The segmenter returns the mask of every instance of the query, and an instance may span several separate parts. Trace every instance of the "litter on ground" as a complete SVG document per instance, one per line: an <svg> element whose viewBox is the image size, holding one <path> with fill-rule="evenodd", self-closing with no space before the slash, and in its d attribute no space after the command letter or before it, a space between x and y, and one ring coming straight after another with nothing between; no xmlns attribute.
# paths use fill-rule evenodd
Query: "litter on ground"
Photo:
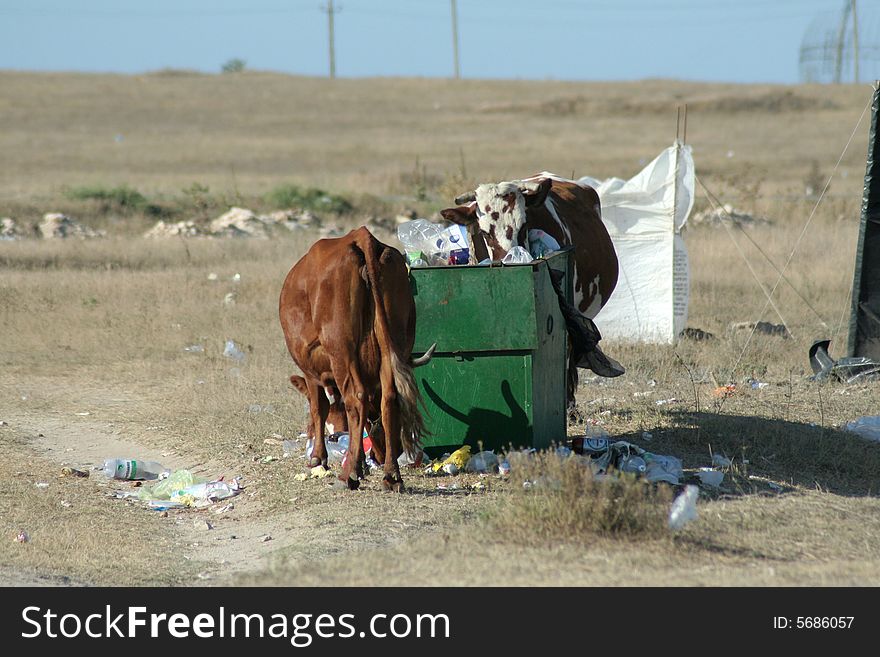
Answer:
<svg viewBox="0 0 880 657"><path fill-rule="evenodd" d="M880 416L864 416L849 422L844 427L846 431L853 433L871 441L880 442Z"/></svg>
<svg viewBox="0 0 880 657"><path fill-rule="evenodd" d="M719 488L724 478L724 473L719 470L704 467L699 469L696 473L702 484L714 488Z"/></svg>

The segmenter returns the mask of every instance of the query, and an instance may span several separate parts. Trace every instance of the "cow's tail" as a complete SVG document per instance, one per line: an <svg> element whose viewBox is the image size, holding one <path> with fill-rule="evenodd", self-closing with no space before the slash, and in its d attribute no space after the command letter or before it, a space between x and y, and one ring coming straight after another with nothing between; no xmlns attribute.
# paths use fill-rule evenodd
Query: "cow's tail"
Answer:
<svg viewBox="0 0 880 657"><path fill-rule="evenodd" d="M380 278L377 264L382 250L387 247L376 240L367 230L363 229L367 236L367 244L362 241L359 247L363 250L369 286L372 291L375 310L375 324L381 358L386 359L392 373L400 419L400 438L403 451L410 456L414 457L426 432L424 422L419 408L421 397L415 378L412 365L409 360L401 357L398 346L393 338L389 326L387 313L380 285Z"/></svg>

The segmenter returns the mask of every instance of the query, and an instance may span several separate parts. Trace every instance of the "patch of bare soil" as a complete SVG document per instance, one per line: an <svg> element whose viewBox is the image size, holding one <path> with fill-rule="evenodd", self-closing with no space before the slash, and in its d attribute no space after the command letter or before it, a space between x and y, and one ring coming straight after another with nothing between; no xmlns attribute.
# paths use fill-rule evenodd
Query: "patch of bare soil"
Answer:
<svg viewBox="0 0 880 657"><path fill-rule="evenodd" d="M304 468L298 459L283 459L261 466L276 479L290 480L287 486L269 496L258 481L244 477L242 494L202 509L169 510L161 525L170 533L173 548L162 562L168 578L178 585L221 584L253 572L268 572L276 562L306 564L357 551L403 542L414 531L430 530L467 514L467 494L447 496L450 502L440 509L430 503L437 491L420 476L409 476L410 494L402 496L383 494L375 478L368 479L361 491L351 492L333 485L336 477L295 483L293 476ZM75 386L62 380L16 383L22 403L0 410L6 434L18 437L6 446L50 464L43 469L60 471L65 465L92 473L86 481L95 503L116 490L131 490L135 483L110 480L97 471L105 459L119 456L158 461L172 469L186 468L202 479L231 478L241 473L220 460L193 462L184 445L175 451L159 447L163 427L143 425L131 419L133 407L141 402L141 393L104 389L93 384ZM90 580L66 573L48 573L22 567L1 566L0 583L11 585L84 585L108 583L103 576ZM138 502L112 500L112 506L119 511L134 511L151 520L159 515ZM254 472L255 463L242 463L242 470ZM196 576L175 577L175 572L193 571ZM148 559L149 545L144 543L144 559ZM116 578L109 583L126 584Z"/></svg>

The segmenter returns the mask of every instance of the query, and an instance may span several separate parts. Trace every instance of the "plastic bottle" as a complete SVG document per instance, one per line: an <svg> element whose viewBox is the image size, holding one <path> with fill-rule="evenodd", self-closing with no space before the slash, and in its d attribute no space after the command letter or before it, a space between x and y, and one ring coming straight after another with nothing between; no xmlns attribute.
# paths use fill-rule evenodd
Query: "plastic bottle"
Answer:
<svg viewBox="0 0 880 657"><path fill-rule="evenodd" d="M104 462L103 471L105 475L116 479L129 480L155 479L165 472L170 472L170 469L164 467L158 462L133 459L116 458L114 459L108 459Z"/></svg>
<svg viewBox="0 0 880 657"><path fill-rule="evenodd" d="M333 463L341 463L343 462L348 451L350 440L349 434L342 434L334 441L328 438L325 442L328 458L328 462Z"/></svg>

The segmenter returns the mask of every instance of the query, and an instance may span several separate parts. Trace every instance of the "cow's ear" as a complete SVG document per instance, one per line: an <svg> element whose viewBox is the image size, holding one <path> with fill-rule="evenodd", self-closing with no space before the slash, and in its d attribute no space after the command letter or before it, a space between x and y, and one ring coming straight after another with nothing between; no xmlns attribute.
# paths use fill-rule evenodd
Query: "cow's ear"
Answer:
<svg viewBox="0 0 880 657"><path fill-rule="evenodd" d="M525 189L523 193L527 207L532 207L540 205L544 203L549 192L552 186L552 179L548 178L543 178L537 183L533 189Z"/></svg>
<svg viewBox="0 0 880 657"><path fill-rule="evenodd" d="M307 385L305 380L303 377L296 375L291 375L290 380L291 384L302 394L308 398L309 394Z"/></svg>
<svg viewBox="0 0 880 657"><path fill-rule="evenodd" d="M476 212L476 203L471 203L467 205L444 209L440 211L441 216L448 221L457 224L467 226L477 221Z"/></svg>

